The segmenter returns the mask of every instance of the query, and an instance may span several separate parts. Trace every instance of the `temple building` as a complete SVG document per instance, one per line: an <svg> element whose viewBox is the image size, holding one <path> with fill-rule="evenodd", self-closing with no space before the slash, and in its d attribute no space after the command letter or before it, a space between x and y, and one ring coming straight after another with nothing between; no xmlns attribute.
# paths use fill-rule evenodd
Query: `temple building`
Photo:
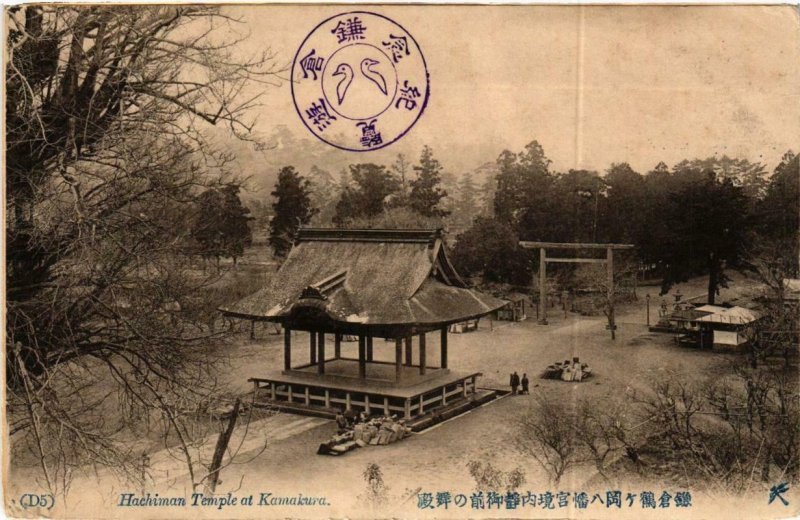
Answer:
<svg viewBox="0 0 800 520"><path fill-rule="evenodd" d="M451 324L477 319L507 304L502 300L470 289L457 273L447 258L440 230L352 230L300 228L288 257L266 287L222 310L228 317L281 323L284 335L283 370L252 376L258 399L283 409L331 413L338 409L393 415L410 419L481 397L477 382L480 372L455 372L448 367L448 328ZM428 349L428 339L438 344L438 353ZM308 344L300 349L292 343L299 338Z"/></svg>

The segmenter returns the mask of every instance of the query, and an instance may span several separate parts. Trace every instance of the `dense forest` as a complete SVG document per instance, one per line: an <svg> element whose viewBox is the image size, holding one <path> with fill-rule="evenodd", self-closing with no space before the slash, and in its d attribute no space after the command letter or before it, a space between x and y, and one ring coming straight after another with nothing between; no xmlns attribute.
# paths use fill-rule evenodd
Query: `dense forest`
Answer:
<svg viewBox="0 0 800 520"><path fill-rule="evenodd" d="M540 143L533 141L519 152L502 151L494 164L481 166L482 186L476 182L476 172L448 175L430 147L424 147L416 164L401 154L391 166L369 163L353 164L337 178L315 166L305 176L293 171L291 182L282 176L272 195L275 199L267 218L274 214L271 236L290 236L299 225L355 227L444 227L450 234L454 260L462 274L484 281L522 285L529 284L534 257L517 246L519 241L634 243L640 271L648 277L661 279L663 290L697 275L709 275L709 302L727 281L726 268L747 269L768 251L783 251L785 261L781 268L787 277L797 276L800 175L799 157L789 150L772 173L745 158L713 157L680 161L671 167L660 161L648 172L636 172L626 163L613 163L605 171L583 170L555 171ZM288 247L274 247L277 256L285 255Z"/></svg>

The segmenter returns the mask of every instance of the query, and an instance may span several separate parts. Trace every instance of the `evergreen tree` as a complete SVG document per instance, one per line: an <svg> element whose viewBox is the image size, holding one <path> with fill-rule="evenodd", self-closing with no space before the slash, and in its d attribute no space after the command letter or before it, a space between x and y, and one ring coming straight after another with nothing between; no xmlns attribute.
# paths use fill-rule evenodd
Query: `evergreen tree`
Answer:
<svg viewBox="0 0 800 520"><path fill-rule="evenodd" d="M354 219L361 217L372 217L383 212L390 197L397 194L400 183L384 166L370 163L350 165L350 172L354 185L344 189L336 207L336 213L332 221L338 226L343 226Z"/></svg>
<svg viewBox="0 0 800 520"><path fill-rule="evenodd" d="M668 245L671 241L672 227L668 219L670 199L670 193L673 181L669 167L664 162L660 162L644 176L644 198L646 202L640 206L642 223L639 229L640 233L635 241L637 248L637 253L643 264L656 275L663 275L665 267L663 259L667 253Z"/></svg>
<svg viewBox="0 0 800 520"><path fill-rule="evenodd" d="M724 155L720 157L711 157L704 159L698 159L684 162L687 166L701 171L712 170L720 180L730 179L733 185L742 188L744 194L752 201L764 196L768 183L768 174L761 163L751 163L748 159L732 158Z"/></svg>
<svg viewBox="0 0 800 520"><path fill-rule="evenodd" d="M310 194L312 206L317 209L317 213L313 218L313 223L327 224L331 222L334 215L338 199L337 192L338 184L336 180L328 171L322 169L313 164L309 170L308 177L311 187L311 192Z"/></svg>
<svg viewBox="0 0 800 520"><path fill-rule="evenodd" d="M339 207L342 199L349 190L352 190L352 177L348 168L342 168L339 175L339 181L336 189L337 203L334 208L334 214L332 218L332 222L336 223L339 212ZM353 211L348 208L348 212Z"/></svg>
<svg viewBox="0 0 800 520"><path fill-rule="evenodd" d="M495 195L497 187L497 180L496 175L487 176L484 180L481 190L481 195L480 214L486 216L491 217L495 217Z"/></svg>
<svg viewBox="0 0 800 520"><path fill-rule="evenodd" d="M458 189L458 196L455 203L455 207L453 216L455 223L459 228L466 229L480 212L477 190L472 173L467 171L462 177Z"/></svg>
<svg viewBox="0 0 800 520"><path fill-rule="evenodd" d="M534 214L530 209L526 212L529 217L534 216L538 220L545 216L547 228L547 239L559 242L597 242L597 223L603 220L605 209L605 183L596 171L570 169L567 173L554 176L550 188L550 195L546 201L541 201L547 214ZM534 224L527 219L522 222L530 222L526 227Z"/></svg>
<svg viewBox="0 0 800 520"><path fill-rule="evenodd" d="M399 153L396 160L391 166L391 170L398 180L400 184L399 191L396 203L396 206L403 206L408 205L409 193L409 164L404 154Z"/></svg>
<svg viewBox="0 0 800 520"><path fill-rule="evenodd" d="M608 169L604 180L607 186L607 206L606 217L603 221L604 235L610 242L624 242L629 243L639 240L643 232L642 225L644 221L642 212L647 207L646 190L644 177L632 169L628 163L615 163Z"/></svg>
<svg viewBox="0 0 800 520"><path fill-rule="evenodd" d="M240 187L236 185L231 185L223 188L222 190L224 197L224 231L226 235L226 256L231 257L236 266L237 259L243 255L244 249L252 245L252 230L250 226L250 221L254 219L250 214L250 210L243 205L239 195Z"/></svg>
<svg viewBox="0 0 800 520"><path fill-rule="evenodd" d="M273 206L274 216L270 222L269 242L276 256L281 257L285 256L291 247L293 238L298 228L303 225L308 224L317 211L311 204L311 183L295 171L291 165L281 169L274 190L271 194L274 199Z"/></svg>
<svg viewBox="0 0 800 520"><path fill-rule="evenodd" d="M788 151L783 157L781 162L775 169L769 181L764 198L757 205L757 218L759 225L759 234L778 246L790 261L786 271L792 276L798 276L798 259L800 255L800 156Z"/></svg>
<svg viewBox="0 0 800 520"><path fill-rule="evenodd" d="M662 161L660 161L651 172L651 173L658 174L669 174L669 168L667 164Z"/></svg>
<svg viewBox="0 0 800 520"><path fill-rule="evenodd" d="M419 165L413 167L417 174L417 178L411 181L410 202L410 207L422 215L429 217L446 217L450 212L441 207L440 203L447 193L441 186L442 167L438 160L434 158L432 150L429 146L425 146L422 151Z"/></svg>
<svg viewBox="0 0 800 520"><path fill-rule="evenodd" d="M494 210L496 218L511 225L523 239L551 239L547 232L554 224L560 209L556 207L551 195L551 191L554 179L549 170L551 161L545 156L542 146L536 141L531 141L520 154L515 154L507 150L503 151L496 161L499 171L497 175L497 187L494 200Z"/></svg>
<svg viewBox="0 0 800 520"><path fill-rule="evenodd" d="M729 280L724 271L726 267L734 267L738 265L742 257L745 240L748 216L744 210L747 206L747 199L741 186L735 186L731 178L719 179L712 169L700 172L703 181L687 183L671 194L667 220L669 227L662 258L666 269L662 283L662 294L675 284L685 281L694 276L708 273L707 303L713 304L721 286L726 287ZM679 175L695 177L698 172L675 172Z"/></svg>
<svg viewBox="0 0 800 520"><path fill-rule="evenodd" d="M511 226L492 218L478 217L467 230L457 236L451 257L457 272L466 277L481 276L484 282L501 282L522 285L530 283L531 269L530 254L519 246L519 237Z"/></svg>
<svg viewBox="0 0 800 520"><path fill-rule="evenodd" d="M359 198L357 190L351 187L346 187L341 193L335 209L335 213L332 222L338 227L346 227L350 222L364 214L357 203Z"/></svg>
<svg viewBox="0 0 800 520"><path fill-rule="evenodd" d="M242 256L245 248L250 246L252 242L252 231L248 222L254 219L250 215L250 210L242 205L239 195L240 187L235 185L228 185L220 189L214 188L208 189L198 197L197 206L197 217L192 230L192 235L200 247L200 255L206 258L214 257L218 268L220 258L225 257L232 258L235 266L238 258Z"/></svg>

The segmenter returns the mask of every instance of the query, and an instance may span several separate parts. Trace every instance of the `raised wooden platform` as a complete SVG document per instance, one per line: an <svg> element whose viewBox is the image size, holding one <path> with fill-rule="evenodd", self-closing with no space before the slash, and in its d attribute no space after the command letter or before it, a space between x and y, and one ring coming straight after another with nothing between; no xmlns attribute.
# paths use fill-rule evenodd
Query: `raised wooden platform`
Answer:
<svg viewBox="0 0 800 520"><path fill-rule="evenodd" d="M319 375L316 364L307 364L282 371L281 374L316 382L324 380L326 385L332 388L349 388L355 384L359 388L371 389L377 387L390 390L415 386L425 382L432 381L450 373L449 369L427 366L425 374L421 374L418 366L414 365L401 365L401 380L396 380L396 367L394 363L382 361L371 361L366 363L366 378L359 378L358 365L358 360L351 358L338 358L325 360L325 374Z"/></svg>
<svg viewBox="0 0 800 520"><path fill-rule="evenodd" d="M325 362L326 374L318 375L315 366L296 367L288 371L276 372L248 379L253 383L257 403L279 407L287 411L301 410L329 414L341 410L365 411L369 414L397 415L409 419L415 418L458 399L468 398L477 392L477 380L481 373L454 372L447 369L429 369L425 375L420 375L418 367L403 366L400 382L394 381L395 365L373 361L367 364L367 379L357 378L358 371L357 360L336 359Z"/></svg>

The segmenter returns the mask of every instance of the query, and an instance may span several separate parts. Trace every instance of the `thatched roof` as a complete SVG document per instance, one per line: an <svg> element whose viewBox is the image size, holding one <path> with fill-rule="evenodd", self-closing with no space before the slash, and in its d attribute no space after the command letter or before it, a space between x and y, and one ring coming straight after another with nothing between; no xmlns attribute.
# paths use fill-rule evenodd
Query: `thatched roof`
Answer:
<svg viewBox="0 0 800 520"><path fill-rule="evenodd" d="M220 310L231 316L296 324L306 319L306 324L321 321L342 325L423 327L443 325L482 316L504 305L504 301L468 288L447 259L441 233L434 230L348 230L307 228L299 231L293 248L279 270L266 286L235 304Z"/></svg>

